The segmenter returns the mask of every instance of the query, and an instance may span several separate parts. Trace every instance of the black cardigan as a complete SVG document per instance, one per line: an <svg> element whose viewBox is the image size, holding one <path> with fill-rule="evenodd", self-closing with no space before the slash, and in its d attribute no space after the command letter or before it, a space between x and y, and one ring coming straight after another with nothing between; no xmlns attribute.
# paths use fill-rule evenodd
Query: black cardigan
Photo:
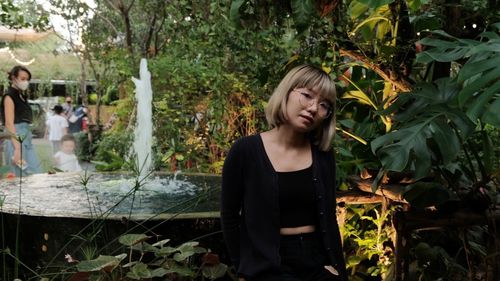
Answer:
<svg viewBox="0 0 500 281"><path fill-rule="evenodd" d="M231 259L240 275L250 277L260 274L279 273L280 263L279 249L280 245L279 198L279 190L277 182L277 175L266 153L260 135L254 135L239 139L233 145L228 154L224 163L222 175L221 210L222 228L227 248ZM317 202L317 213L319 224L319 230L323 235L323 243L327 252L332 265L341 273L343 280L347 280L347 276L338 226L335 213L335 162L333 153L320 151L316 146L312 146L313 172L313 180Z"/></svg>

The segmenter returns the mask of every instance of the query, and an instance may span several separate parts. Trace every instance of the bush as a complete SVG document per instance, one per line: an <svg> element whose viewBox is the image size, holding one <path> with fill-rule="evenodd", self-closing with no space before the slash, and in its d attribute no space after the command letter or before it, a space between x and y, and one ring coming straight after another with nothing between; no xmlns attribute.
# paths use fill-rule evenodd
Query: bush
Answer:
<svg viewBox="0 0 500 281"><path fill-rule="evenodd" d="M97 147L94 160L106 163L113 167L112 170L119 169L129 154L133 139L133 135L131 132L123 131L114 131L109 133L104 134L100 140L96 144ZM112 167L108 167L103 170L108 170ZM120 165L115 165L115 163L120 163Z"/></svg>

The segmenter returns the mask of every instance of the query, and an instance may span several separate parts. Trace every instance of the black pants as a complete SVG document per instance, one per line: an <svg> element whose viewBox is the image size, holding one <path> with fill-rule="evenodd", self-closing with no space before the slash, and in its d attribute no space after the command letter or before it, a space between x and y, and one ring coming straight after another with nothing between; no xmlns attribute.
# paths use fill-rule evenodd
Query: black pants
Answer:
<svg viewBox="0 0 500 281"><path fill-rule="evenodd" d="M282 235L280 245L281 267L281 272L278 276L277 274L261 276L249 279L251 281L336 281L342 279L338 276L333 274L324 268L324 266L330 264L323 246L321 236L317 232L297 235Z"/></svg>

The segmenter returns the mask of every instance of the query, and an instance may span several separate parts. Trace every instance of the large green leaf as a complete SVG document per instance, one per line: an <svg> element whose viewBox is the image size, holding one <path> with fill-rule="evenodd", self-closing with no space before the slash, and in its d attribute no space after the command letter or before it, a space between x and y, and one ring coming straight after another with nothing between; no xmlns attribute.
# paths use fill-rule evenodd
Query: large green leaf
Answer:
<svg viewBox="0 0 500 281"><path fill-rule="evenodd" d="M315 13L314 1L310 0L292 0L291 2L292 14L294 22L299 33L305 30L310 24L311 20Z"/></svg>
<svg viewBox="0 0 500 281"><path fill-rule="evenodd" d="M196 276L196 272L188 266L186 265L181 265L177 263L171 262L173 263L169 263L167 267L167 273L174 273L178 274L182 276L188 277L192 277Z"/></svg>
<svg viewBox="0 0 500 281"><path fill-rule="evenodd" d="M105 270L109 272L119 265L122 260L126 258L127 254L122 254L117 256L109 256L101 255L97 258L93 260L81 261L77 266L77 270L80 272L92 272L96 271Z"/></svg>
<svg viewBox="0 0 500 281"><path fill-rule="evenodd" d="M223 277L226 273L228 268L228 266L222 263L219 263L219 264L211 266L204 266L202 270L203 276L211 280L215 280L215 279Z"/></svg>
<svg viewBox="0 0 500 281"><path fill-rule="evenodd" d="M465 113L456 108L456 102L459 86L448 78L444 78L432 83L426 83L418 85L414 92L403 94L387 109L378 113L393 116L398 129L377 138L370 143L373 153L377 155L385 169L395 171L411 170L415 172L415 179L423 178L429 173L434 161L443 164L449 163L455 159L461 148L457 133L465 139L471 134L475 126Z"/></svg>
<svg viewBox="0 0 500 281"><path fill-rule="evenodd" d="M141 242L141 243L131 246L132 249L141 252L145 252L158 253L160 250L160 248L158 248L146 242Z"/></svg>
<svg viewBox="0 0 500 281"><path fill-rule="evenodd" d="M350 6L349 8L350 18L353 20L361 18L367 12L369 8L365 5L363 4L358 1L353 1L348 5Z"/></svg>
<svg viewBox="0 0 500 281"><path fill-rule="evenodd" d="M438 158L441 154L441 163L448 163L454 160L460 150L457 137L447 121L445 114L441 113L436 113L419 119L417 123L412 123L406 127L389 133L377 138L371 142L372 151L378 156L385 169L395 171L401 171L408 169L415 171L415 178L419 179L426 176L431 168L431 159ZM438 148L446 148L438 151L428 145L429 141L434 141Z"/></svg>
<svg viewBox="0 0 500 281"><path fill-rule="evenodd" d="M240 21L240 9L243 4L246 1L244 0L233 0L231 3L230 14L230 18L233 23L237 26L241 25L240 24L239 19Z"/></svg>
<svg viewBox="0 0 500 281"><path fill-rule="evenodd" d="M142 242L150 238L151 237L144 234L127 234L119 237L119 242L124 245L127 246L132 246Z"/></svg>
<svg viewBox="0 0 500 281"><path fill-rule="evenodd" d="M127 274L127 277L135 280L139 280L153 277L147 265L141 262L138 262L133 266Z"/></svg>
<svg viewBox="0 0 500 281"><path fill-rule="evenodd" d="M493 113L498 112L495 107L496 101L500 92L500 37L497 30L485 32L481 34L486 40L459 39L448 34L443 31L434 31L432 37L423 38L420 42L431 48L417 55L417 61L427 63L434 61L449 62L467 60L459 71L456 80L462 87L458 96L458 104L466 111L468 115L474 122L479 119L485 122L498 127L498 118Z"/></svg>
<svg viewBox="0 0 500 281"><path fill-rule="evenodd" d="M500 128L500 113L499 115L500 109L500 98L496 98L496 99L486 110L483 115L483 121L492 125L498 128Z"/></svg>
<svg viewBox="0 0 500 281"><path fill-rule="evenodd" d="M413 12L418 11L421 7L421 6L426 4L431 0L409 0L405 2L407 2L408 6Z"/></svg>
<svg viewBox="0 0 500 281"><path fill-rule="evenodd" d="M470 63L466 63L460 71L457 78L459 83L463 83L465 80L469 79L474 76L488 70L493 69L499 66L500 64L500 56L494 56L492 57L485 57L484 59Z"/></svg>
<svg viewBox="0 0 500 281"><path fill-rule="evenodd" d="M169 255L178 251L177 248L173 248L173 247L168 246L160 249L159 250L156 254L158 256L169 256Z"/></svg>
<svg viewBox="0 0 500 281"><path fill-rule="evenodd" d="M486 87L493 81L500 79L500 64L496 67L488 71L484 72L478 77L474 79L464 86L464 87L459 94L459 102L462 107L472 95L482 90ZM491 92L491 96L498 94L497 88L495 92Z"/></svg>
<svg viewBox="0 0 500 281"><path fill-rule="evenodd" d="M455 101L460 89L459 86L448 78L444 78L435 81L434 83L423 83L417 84L411 93L402 93L394 103L386 109L378 113L383 114L390 114L398 111L397 115L393 117L395 121L403 123L413 120L416 116L424 114L430 111L447 111L450 109L440 109L440 105L445 105L449 107L453 106L457 103ZM404 107L404 111L400 109Z"/></svg>
<svg viewBox="0 0 500 281"><path fill-rule="evenodd" d="M445 165L449 163L455 159L457 152L461 150L459 139L454 133L451 127L447 125L444 121L439 119L434 122L430 124L430 129L434 137L433 139L437 144L443 160L443 162Z"/></svg>
<svg viewBox="0 0 500 281"><path fill-rule="evenodd" d="M464 56L467 52L469 50L461 48L453 49L449 50L448 48L443 49L439 48L441 49L435 49L431 50L421 53L417 54L417 61L425 63L428 63L432 61L444 62L448 62L458 60Z"/></svg>
<svg viewBox="0 0 500 281"><path fill-rule="evenodd" d="M473 120L479 119L478 118L482 115L483 115L485 108L489 107L488 106L488 103L493 99L498 99L498 98L494 96L498 96L500 92L500 80L497 80L492 86L487 88L482 94L478 96L474 102L471 105L467 111L468 116ZM499 70L497 71L500 71L500 67Z"/></svg>
<svg viewBox="0 0 500 281"><path fill-rule="evenodd" d="M414 135L419 131L419 128L409 128L395 131L392 132L377 138L371 142L372 151L379 157L382 164L386 169L396 171L403 171L406 167L408 163L410 155L411 147L409 146L410 138L405 138L405 136Z"/></svg>
<svg viewBox="0 0 500 281"><path fill-rule="evenodd" d="M427 144L427 140L430 130L424 130L422 134L417 134L412 141L414 156L414 160L415 158L413 169L415 172L414 178L418 179L423 178L428 175L428 174L431 169L431 154L429 151ZM436 118L429 125L430 128L434 122L440 119ZM459 152L456 150L455 155Z"/></svg>

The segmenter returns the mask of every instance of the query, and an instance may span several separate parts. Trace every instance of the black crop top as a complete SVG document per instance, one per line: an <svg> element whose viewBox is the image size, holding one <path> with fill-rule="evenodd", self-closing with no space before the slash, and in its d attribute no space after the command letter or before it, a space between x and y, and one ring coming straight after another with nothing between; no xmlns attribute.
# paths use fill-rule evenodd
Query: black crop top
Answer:
<svg viewBox="0 0 500 281"><path fill-rule="evenodd" d="M316 213L316 207L314 189L312 179L312 166L303 170L288 172L278 172L279 197L280 215L280 227L296 227L317 224Z"/></svg>
<svg viewBox="0 0 500 281"><path fill-rule="evenodd" d="M1 120L5 125L5 119L4 104L5 96L10 96L13 101L15 109L14 118L14 124L22 123L23 122L32 123L33 118L32 115L32 111L26 97L18 90L12 87L9 87L6 94L2 97L0 105ZM21 99L21 95L23 95L22 97Z"/></svg>

